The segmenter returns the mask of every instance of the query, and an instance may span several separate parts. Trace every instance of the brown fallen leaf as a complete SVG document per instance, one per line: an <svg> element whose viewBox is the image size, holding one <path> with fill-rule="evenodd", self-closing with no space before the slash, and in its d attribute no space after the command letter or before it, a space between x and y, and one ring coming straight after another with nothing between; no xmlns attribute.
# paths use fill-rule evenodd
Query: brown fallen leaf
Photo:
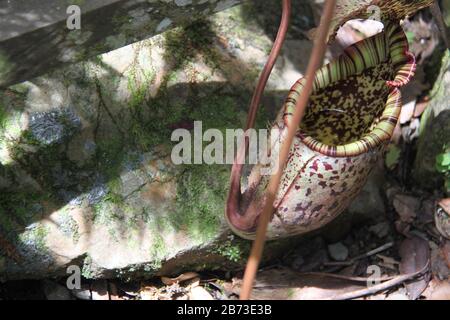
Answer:
<svg viewBox="0 0 450 320"><path fill-rule="evenodd" d="M199 286L200 284L201 279L198 277L191 279L188 284L188 288L193 288Z"/></svg>
<svg viewBox="0 0 450 320"><path fill-rule="evenodd" d="M414 115L412 115L416 118L420 117L427 107L429 103L429 98L427 97L417 102L416 107L414 111Z"/></svg>
<svg viewBox="0 0 450 320"><path fill-rule="evenodd" d="M184 273L174 278L165 277L163 276L161 277L161 281L166 285L171 285L175 283L178 283L193 279L199 276L197 273L193 272L186 272L188 273Z"/></svg>
<svg viewBox="0 0 450 320"><path fill-rule="evenodd" d="M399 250L399 254L401 258L400 269L401 273L406 274L417 272L429 264L430 256L430 249L427 241L417 237L413 237L404 240L401 244ZM429 275L427 272L423 277L406 284L406 288L410 299L415 300L419 297L426 288L429 281Z"/></svg>
<svg viewBox="0 0 450 320"><path fill-rule="evenodd" d="M440 200L436 209L435 214L435 224L437 229L442 236L448 239L450 239L450 198Z"/></svg>
<svg viewBox="0 0 450 320"><path fill-rule="evenodd" d="M256 280L251 298L255 300L338 300L355 299L375 294L397 286L424 273L423 272L428 269L428 263L422 269L416 272L394 276L377 278L351 277L336 274L318 273L299 273L286 268L270 269L261 272ZM233 279L232 287L233 293L239 295L242 282L240 279ZM377 281L369 285L369 282Z"/></svg>
<svg viewBox="0 0 450 320"><path fill-rule="evenodd" d="M386 268L397 271L398 269L397 267L400 263L393 258L379 254L377 254L377 257L383 260L379 263L380 265Z"/></svg>
<svg viewBox="0 0 450 320"><path fill-rule="evenodd" d="M405 237L409 237L410 235L410 224L400 220L396 220L394 224L397 232L405 236Z"/></svg>
<svg viewBox="0 0 450 320"><path fill-rule="evenodd" d="M417 0L413 1L407 0L367 0L363 1L359 0L338 0L336 6L328 35L331 39L334 36L340 26L352 19L366 19L370 18L376 20L380 20L382 16L388 16L394 20L399 20L411 15L417 11L432 4L434 0ZM314 37L317 30L315 29L310 31L311 36Z"/></svg>
<svg viewBox="0 0 450 320"><path fill-rule="evenodd" d="M158 289L156 287L152 286L146 286L141 288L139 293L140 295L141 300L158 300L159 298L160 293Z"/></svg>
<svg viewBox="0 0 450 320"><path fill-rule="evenodd" d="M431 250L431 266L433 277L441 280L446 279L450 277L450 241L446 240L441 246L439 246L433 242L429 243Z"/></svg>
<svg viewBox="0 0 450 320"><path fill-rule="evenodd" d="M420 208L420 201L416 198L408 195L396 194L393 200L393 205L400 218L400 220L407 223L412 223L417 214Z"/></svg>
<svg viewBox="0 0 450 320"><path fill-rule="evenodd" d="M360 289L365 287L365 283L351 282L340 279L314 275L303 274L284 268L282 269L272 269L263 271L259 273L254 286L251 298L255 300L325 300L332 299L338 295ZM234 294L239 294L241 285L241 280L236 280L233 289Z"/></svg>
<svg viewBox="0 0 450 320"><path fill-rule="evenodd" d="M207 290L200 286L196 286L190 290L189 295L188 293L189 300L214 300L210 293Z"/></svg>
<svg viewBox="0 0 450 320"><path fill-rule="evenodd" d="M430 198L422 201L421 209L417 218L418 218L418 222L422 224L428 224L433 222L434 220L435 206L435 200Z"/></svg>
<svg viewBox="0 0 450 320"><path fill-rule="evenodd" d="M430 284L427 288L423 293L424 297L429 300L450 300L450 283L448 280L442 281L435 279L433 279L430 283Z"/></svg>
<svg viewBox="0 0 450 320"><path fill-rule="evenodd" d="M450 213L450 198L446 198L439 201L439 206L445 210L449 215Z"/></svg>

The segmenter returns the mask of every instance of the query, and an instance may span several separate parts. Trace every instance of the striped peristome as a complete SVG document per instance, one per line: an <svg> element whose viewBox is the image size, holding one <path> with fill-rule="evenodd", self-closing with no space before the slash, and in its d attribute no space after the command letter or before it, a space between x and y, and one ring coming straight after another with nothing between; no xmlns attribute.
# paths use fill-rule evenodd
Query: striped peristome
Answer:
<svg viewBox="0 0 450 320"><path fill-rule="evenodd" d="M366 181L369 174L391 138L401 110L401 94L399 88L407 83L414 74L415 68L415 57L408 52L408 42L402 29L398 24L387 23L383 32L350 46L335 60L324 66L317 71L309 104L293 142L274 205L274 214L268 227L267 238L272 239L305 233L321 227L331 221L345 209L359 192ZM276 159L279 148L286 136L287 129L291 124L296 102L302 92L305 81L303 77L293 85L282 109L271 130L271 157ZM255 166L248 179L247 187L242 190L248 206L253 206L258 213L262 210L265 200L265 189L270 177L259 174L260 166ZM245 238L251 239L255 238L255 228L241 230L229 223L234 232Z"/></svg>
<svg viewBox="0 0 450 320"><path fill-rule="evenodd" d="M401 27L397 24L390 23L385 28L384 32L359 42L347 48L339 58L323 67L317 71L313 88L313 94L319 89L326 88L329 84L338 82L351 76L357 75L368 69L383 63L389 63L392 69L393 79L386 79L386 86L392 88L386 96L384 111L377 126L371 132L352 143L339 145L327 145L318 141L312 137L301 133L305 144L322 153L337 156L345 156L356 155L374 148L382 142L390 139L398 118L401 106L400 91L393 89L405 85L414 74L415 68L415 60L413 55L408 52L408 42ZM296 101L302 91L305 80L303 77L293 85L285 104L285 122L289 122L295 108Z"/></svg>

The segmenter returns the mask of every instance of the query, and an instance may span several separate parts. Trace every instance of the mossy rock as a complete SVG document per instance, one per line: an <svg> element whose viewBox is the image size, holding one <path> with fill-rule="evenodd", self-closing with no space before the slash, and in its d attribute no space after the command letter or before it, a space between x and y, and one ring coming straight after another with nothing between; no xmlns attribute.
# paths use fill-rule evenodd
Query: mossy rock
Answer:
<svg viewBox="0 0 450 320"><path fill-rule="evenodd" d="M259 68L265 61L271 42L262 28L255 36L253 26L247 29L237 8L217 16L211 21L199 21L193 26L171 30L164 34L54 72L0 92L0 234L5 241L0 247L0 279L42 278L66 275L66 268L73 264L79 265L85 278L142 278L191 270L243 268L251 242L234 237L224 221L224 207L227 194L231 165L174 165L170 157L173 146L171 135L175 128L191 128L193 121L202 121L203 131L213 127L221 131L243 127L249 101ZM246 49L251 49L254 55L236 57L224 51L218 41L218 34L236 40L237 36L245 40ZM266 97L275 104L272 110L263 109L258 115L257 126L264 129L290 87L286 86L281 92L267 91ZM269 259L284 253L297 240L289 239L269 244L265 257Z"/></svg>
<svg viewBox="0 0 450 320"><path fill-rule="evenodd" d="M443 152L446 145L450 145L450 101L448 97L450 90L450 53L447 49L442 60L441 69L440 73L430 94L431 100L421 118L420 135L418 145L418 149L414 165L414 178L417 183L424 188L434 190L439 189L443 189L444 183L444 175L436 170L436 157Z"/></svg>

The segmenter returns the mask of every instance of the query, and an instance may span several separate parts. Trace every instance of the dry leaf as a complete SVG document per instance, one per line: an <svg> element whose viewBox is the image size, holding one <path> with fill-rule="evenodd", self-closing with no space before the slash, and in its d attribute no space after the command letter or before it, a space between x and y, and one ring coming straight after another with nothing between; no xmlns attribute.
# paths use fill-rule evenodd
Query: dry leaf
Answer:
<svg viewBox="0 0 450 320"><path fill-rule="evenodd" d="M417 103L414 111L414 115L412 115L416 118L419 118L425 110L429 103L429 101L428 99L424 99L418 102Z"/></svg>
<svg viewBox="0 0 450 320"><path fill-rule="evenodd" d="M331 300L343 294L367 288L366 282L357 282L346 279L340 279L324 275L300 273L285 268L281 269L271 269L263 271L259 273L255 283L251 298L254 300ZM243 281L234 279L233 293L239 294L242 282Z"/></svg>
<svg viewBox="0 0 450 320"><path fill-rule="evenodd" d="M421 209L418 216L418 221L422 224L426 224L430 223L434 221L435 205L435 200L433 199L427 199L422 201L422 204Z"/></svg>
<svg viewBox="0 0 450 320"><path fill-rule="evenodd" d="M189 288L193 288L199 286L200 284L200 279L199 277L195 277L197 278L192 278L194 279L190 280L190 282L188 286Z"/></svg>
<svg viewBox="0 0 450 320"><path fill-rule="evenodd" d="M193 272L189 272L181 274L177 277L173 278L165 277L161 277L161 281L166 285L171 285L175 283L183 282L194 278L199 276L197 273Z"/></svg>
<svg viewBox="0 0 450 320"><path fill-rule="evenodd" d="M397 231L399 233L405 236L405 237L409 237L410 228L410 224L402 221L400 220L396 220L394 224Z"/></svg>
<svg viewBox="0 0 450 320"><path fill-rule="evenodd" d="M444 237L448 239L450 239L450 198L445 198L447 199L442 199L438 204L438 206L435 212L435 221L436 227L440 234Z"/></svg>
<svg viewBox="0 0 450 320"><path fill-rule="evenodd" d="M199 286L192 288L189 293L189 300L214 300L210 293L207 290L200 286Z"/></svg>
<svg viewBox="0 0 450 320"><path fill-rule="evenodd" d="M365 1L357 0L338 0L336 6L329 33L330 38L336 33L339 27L343 25L347 21L360 18L365 19L370 18L374 20L379 20L383 16L387 16L394 20L399 20L414 13L419 10L432 4L434 0L417 0L413 1L409 0L363 0ZM316 34L313 30L312 35Z"/></svg>
<svg viewBox="0 0 450 320"><path fill-rule="evenodd" d="M442 281L436 280L438 279L433 279L428 287L424 292L423 295L429 300L450 300L450 283L448 280Z"/></svg>
<svg viewBox="0 0 450 320"><path fill-rule="evenodd" d="M159 296L159 290L155 287L151 286L147 286L140 289L140 298L143 300L158 300Z"/></svg>
<svg viewBox="0 0 450 320"><path fill-rule="evenodd" d="M401 220L401 221L409 223L412 222L417 215L417 213L420 208L420 201L414 197L406 195L397 194L394 198L393 205Z"/></svg>
<svg viewBox="0 0 450 320"><path fill-rule="evenodd" d="M433 277L439 279L446 279L450 277L450 241L446 240L441 246L439 246L433 242L430 242L429 244L431 248L431 264Z"/></svg>
<svg viewBox="0 0 450 320"><path fill-rule="evenodd" d="M427 241L417 237L411 237L413 238L406 239L400 244L399 253L401 258L400 269L401 273L407 274L416 272L424 268L430 259L430 249ZM426 275L422 278L417 278L412 282L405 285L410 299L414 300L418 298L426 288L429 280L429 275Z"/></svg>
<svg viewBox="0 0 450 320"><path fill-rule="evenodd" d="M442 199L439 203L440 206L449 214L450 214L450 198L444 198L446 199Z"/></svg>
<svg viewBox="0 0 450 320"><path fill-rule="evenodd" d="M381 259L382 259L382 262L378 263L381 264L379 265L392 270L397 271L397 267L400 263L393 258L379 254L375 255Z"/></svg>

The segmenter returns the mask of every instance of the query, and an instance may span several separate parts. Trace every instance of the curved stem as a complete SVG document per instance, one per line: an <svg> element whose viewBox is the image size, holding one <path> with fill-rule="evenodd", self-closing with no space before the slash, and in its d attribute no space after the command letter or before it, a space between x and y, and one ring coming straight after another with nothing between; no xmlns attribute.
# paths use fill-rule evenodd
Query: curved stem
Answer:
<svg viewBox="0 0 450 320"><path fill-rule="evenodd" d="M240 204L241 200L240 182L246 151L248 147L248 139L245 139L244 143L242 143L231 170L230 187L226 205L226 216L230 224L237 230L250 231L256 227L256 221L258 214L256 208L250 207L245 212L241 212ZM264 89L281 49L285 39L289 24L291 12L291 0L283 0L282 3L283 8L280 26L270 54L261 74L256 87L250 104L246 127L246 133L249 129L254 127L256 116Z"/></svg>
<svg viewBox="0 0 450 320"><path fill-rule="evenodd" d="M327 0L325 6L320 25L318 29L318 34L313 49L305 76L306 80L303 91L296 104L291 124L288 128L287 136L282 144L279 157L279 164L274 175L272 175L266 192L266 199L262 213L259 218L255 240L252 247L244 275L243 284L241 292L240 299L249 299L256 274L262 254L266 237L267 227L273 211L273 205L279 186L280 181L293 139L305 111L308 100L312 90L316 71L319 67L322 61L326 48L326 41L328 32L336 3L336 0Z"/></svg>

